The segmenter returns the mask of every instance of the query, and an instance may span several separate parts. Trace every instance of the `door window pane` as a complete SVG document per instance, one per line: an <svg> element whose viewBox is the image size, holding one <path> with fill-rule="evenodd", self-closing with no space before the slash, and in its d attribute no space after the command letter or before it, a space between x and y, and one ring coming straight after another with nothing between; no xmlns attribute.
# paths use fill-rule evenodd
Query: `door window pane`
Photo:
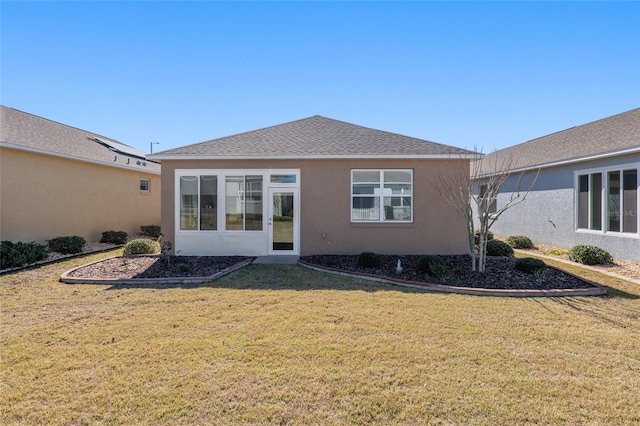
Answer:
<svg viewBox="0 0 640 426"><path fill-rule="evenodd" d="M638 204L638 189L637 170L624 170L623 172L623 232L636 233L638 230L638 213L637 208Z"/></svg>
<svg viewBox="0 0 640 426"><path fill-rule="evenodd" d="M180 230L197 230L198 224L198 178L195 176L184 176L180 178Z"/></svg>
<svg viewBox="0 0 640 426"><path fill-rule="evenodd" d="M200 176L200 230L217 230L217 176Z"/></svg>
<svg viewBox="0 0 640 426"><path fill-rule="evenodd" d="M281 192L277 192L273 194L272 202L273 204L273 215L272 219L273 233L273 237L272 250L284 250L289 251L294 249L294 197L293 193Z"/></svg>

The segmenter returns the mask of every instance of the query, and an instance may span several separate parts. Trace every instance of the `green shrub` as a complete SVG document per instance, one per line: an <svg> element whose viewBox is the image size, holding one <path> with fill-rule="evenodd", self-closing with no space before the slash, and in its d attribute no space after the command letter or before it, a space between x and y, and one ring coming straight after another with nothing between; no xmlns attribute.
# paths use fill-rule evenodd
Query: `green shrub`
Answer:
<svg viewBox="0 0 640 426"><path fill-rule="evenodd" d="M571 248L569 252L569 259L573 261L587 265L598 265L612 263L612 256L606 251L598 247L587 245L578 245Z"/></svg>
<svg viewBox="0 0 640 426"><path fill-rule="evenodd" d="M476 230L474 236L475 245L478 246L480 242L480 231L478 230ZM494 238L494 234L490 231L488 231L487 234L487 241L493 240Z"/></svg>
<svg viewBox="0 0 640 426"><path fill-rule="evenodd" d="M48 244L49 250L53 252L57 252L63 254L73 254L81 252L86 242L85 238L78 236L63 236L48 240Z"/></svg>
<svg viewBox="0 0 640 426"><path fill-rule="evenodd" d="M359 255L358 261L358 265L362 267L369 268L373 268L380 267L381 263L380 256L372 252L364 252Z"/></svg>
<svg viewBox="0 0 640 426"><path fill-rule="evenodd" d="M144 238L136 239L130 241L124 246L123 251L123 255L148 254L154 254L158 252L160 248L159 243L156 241Z"/></svg>
<svg viewBox="0 0 640 426"><path fill-rule="evenodd" d="M522 235L513 235L515 236L510 236L506 238L505 242L515 249L530 249L534 247L532 241L529 237Z"/></svg>
<svg viewBox="0 0 640 426"><path fill-rule="evenodd" d="M489 256L503 256L510 257L514 255L514 252L510 245L502 241L496 240L489 240L487 243L487 247L486 254Z"/></svg>
<svg viewBox="0 0 640 426"><path fill-rule="evenodd" d="M425 273L441 278L447 275L448 271L446 266L443 260L439 256L431 255L424 255L419 258L417 264L417 268L418 272Z"/></svg>
<svg viewBox="0 0 640 426"><path fill-rule="evenodd" d="M100 241L101 243L120 244L124 244L127 242L128 234L124 231L118 231L110 230L102 233L102 237Z"/></svg>
<svg viewBox="0 0 640 426"><path fill-rule="evenodd" d="M517 259L515 265L515 269L523 272L533 274L538 271L546 269L546 264L542 260L534 258L528 257L524 257L526 258L521 258Z"/></svg>
<svg viewBox="0 0 640 426"><path fill-rule="evenodd" d="M0 269L14 268L46 259L48 255L47 247L43 245L33 242L27 243L19 242L15 243L8 241L2 241L0 244Z"/></svg>
<svg viewBox="0 0 640 426"><path fill-rule="evenodd" d="M155 238L157 238L161 236L161 227L157 225L149 225L145 226L140 226L142 236L143 235L148 236Z"/></svg>

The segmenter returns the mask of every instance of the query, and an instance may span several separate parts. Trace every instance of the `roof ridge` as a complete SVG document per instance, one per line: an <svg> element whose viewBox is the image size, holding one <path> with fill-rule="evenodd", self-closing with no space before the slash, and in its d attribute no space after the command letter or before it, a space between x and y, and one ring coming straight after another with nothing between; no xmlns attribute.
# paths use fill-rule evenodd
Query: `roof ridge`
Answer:
<svg viewBox="0 0 640 426"><path fill-rule="evenodd" d="M245 131L238 133L230 134L214 138L192 143L186 145L180 146L181 149L191 147L205 143L209 143L221 140L226 138L239 136L246 135L257 132L262 131L273 128L298 122L308 120L317 117L327 118L317 115L304 118L290 121L283 123L267 126L253 130ZM175 149L176 148L170 148L170 149L154 153L154 155L158 154Z"/></svg>

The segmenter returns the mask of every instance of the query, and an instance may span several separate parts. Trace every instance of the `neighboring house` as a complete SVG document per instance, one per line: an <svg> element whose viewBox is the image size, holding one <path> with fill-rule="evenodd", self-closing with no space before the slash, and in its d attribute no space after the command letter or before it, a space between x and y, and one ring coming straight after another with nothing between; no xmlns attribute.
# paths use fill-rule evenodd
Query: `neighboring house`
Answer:
<svg viewBox="0 0 640 426"><path fill-rule="evenodd" d="M43 243L54 237L72 235L84 236L88 241L98 241L105 230L117 230L132 233L139 232L141 225L160 224L160 164L145 159L145 154L112 139L0 105L0 239L25 242L34 241Z"/></svg>
<svg viewBox="0 0 640 426"><path fill-rule="evenodd" d="M357 254L368 251L384 254L460 254L469 252L464 222L430 184L438 172L447 173L453 165L463 161L466 166L473 153L462 149L355 125L319 116L308 118L249 132L199 143L154 154L148 157L162 162L162 226L166 240L171 240L175 253L181 255L268 255Z"/></svg>
<svg viewBox="0 0 640 426"><path fill-rule="evenodd" d="M539 175L525 201L509 209L499 217L491 229L498 236L526 235L536 243L565 248L580 244L593 245L607 250L617 259L640 262L640 224L638 214L640 199L640 108L559 132L491 153L481 160L486 174L495 171L495 164L499 164L508 159L515 161L510 179L506 181L502 191L494 202L498 210L508 199L518 178L522 175L523 181L522 189L526 189L539 169ZM482 177L477 183L482 185Z"/></svg>

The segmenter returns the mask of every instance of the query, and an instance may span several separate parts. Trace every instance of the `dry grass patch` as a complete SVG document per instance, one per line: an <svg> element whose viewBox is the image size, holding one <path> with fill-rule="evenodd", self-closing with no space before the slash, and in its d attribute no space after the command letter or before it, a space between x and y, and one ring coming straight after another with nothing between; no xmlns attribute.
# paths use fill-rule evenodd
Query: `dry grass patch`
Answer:
<svg viewBox="0 0 640 426"><path fill-rule="evenodd" d="M613 289L607 297L516 299L428 293L323 274L296 266L252 265L209 285L189 287L171 286L139 287L60 284L56 280L64 270L110 254L103 254L0 277L2 363L1 422L11 424L456 424L560 423L599 424L637 424L640 420L640 287L622 280L606 280ZM602 283L602 276L589 278Z"/></svg>

